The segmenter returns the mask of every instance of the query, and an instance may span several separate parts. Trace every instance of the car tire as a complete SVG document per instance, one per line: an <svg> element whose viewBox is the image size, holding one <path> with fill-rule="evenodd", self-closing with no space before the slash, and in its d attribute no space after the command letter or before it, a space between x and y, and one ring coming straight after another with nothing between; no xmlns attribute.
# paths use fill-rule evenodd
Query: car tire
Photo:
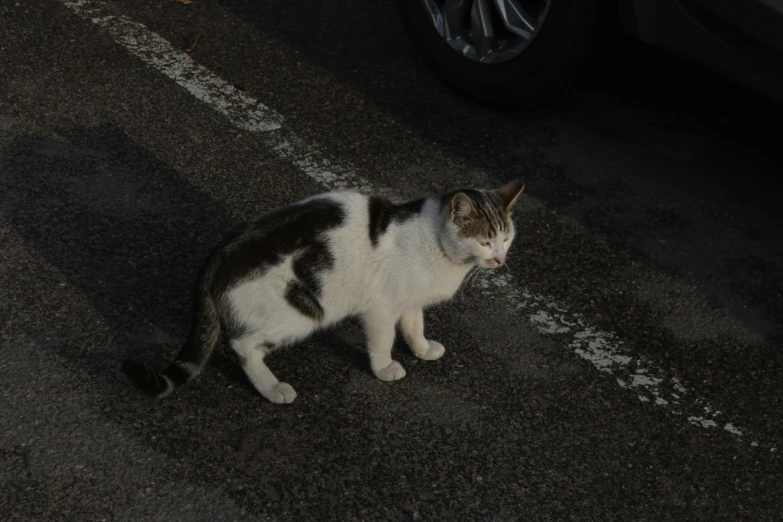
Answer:
<svg viewBox="0 0 783 522"><path fill-rule="evenodd" d="M397 5L409 38L427 65L449 86L470 97L489 104L515 108L534 108L548 104L569 90L578 74L591 56L596 40L599 0L552 0L548 13L538 33L520 55L500 64L483 64L467 58L455 51L439 34L426 13L422 0L397 0Z"/></svg>

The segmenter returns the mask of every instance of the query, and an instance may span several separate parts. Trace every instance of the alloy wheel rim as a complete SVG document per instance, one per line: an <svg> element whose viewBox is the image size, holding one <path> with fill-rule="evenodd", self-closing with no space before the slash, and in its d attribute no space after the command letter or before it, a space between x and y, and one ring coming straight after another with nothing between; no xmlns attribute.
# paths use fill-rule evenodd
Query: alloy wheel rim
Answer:
<svg viewBox="0 0 783 522"><path fill-rule="evenodd" d="M434 27L440 35L454 50L468 59L478 63L492 65L504 63L520 55L536 37L547 16L551 0L421 0Z"/></svg>

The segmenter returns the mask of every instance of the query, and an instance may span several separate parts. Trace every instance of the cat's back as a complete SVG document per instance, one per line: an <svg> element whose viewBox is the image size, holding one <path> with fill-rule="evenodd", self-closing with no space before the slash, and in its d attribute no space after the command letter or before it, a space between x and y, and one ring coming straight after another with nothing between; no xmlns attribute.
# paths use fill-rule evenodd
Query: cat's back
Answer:
<svg viewBox="0 0 783 522"><path fill-rule="evenodd" d="M348 315L360 313L381 303L395 309L408 301L427 302L438 277L437 265L427 260L431 257L440 258L437 241L426 232L426 199L397 205L385 199L348 191L335 191L317 195L271 212L239 229L227 242L222 250L216 285L227 296L238 324L267 324L267 333L275 339L283 339L289 330L303 334L314 324L327 325Z"/></svg>
<svg viewBox="0 0 783 522"><path fill-rule="evenodd" d="M254 273L263 273L265 268L282 264L289 260L294 260L299 270L313 274L328 271L347 271L359 279L363 274L372 275L369 271L391 268L378 266L399 257L406 258L415 254L424 243L432 243L432 238L420 238L415 230L407 231L421 215L426 200L418 200L398 205L378 196L368 196L352 191L332 191L315 195L272 211L235 229L227 235L216 250L215 261L217 270L215 281L225 290L234 282L245 280Z"/></svg>
<svg viewBox="0 0 783 522"><path fill-rule="evenodd" d="M206 266L211 265L209 286L218 293L222 293L242 282L264 273L269 269L293 258L307 257L312 260L313 269L317 269L318 265L331 264L326 261L332 258L330 232L346 227L356 216L356 208L366 203L367 198L357 193L336 191L319 194L271 211L239 226L229 232L215 249Z"/></svg>

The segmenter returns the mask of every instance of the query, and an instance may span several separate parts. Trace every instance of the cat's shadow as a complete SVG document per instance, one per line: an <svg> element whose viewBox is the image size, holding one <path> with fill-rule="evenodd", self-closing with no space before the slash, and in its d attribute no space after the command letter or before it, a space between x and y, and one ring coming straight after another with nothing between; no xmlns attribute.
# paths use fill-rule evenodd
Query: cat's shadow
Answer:
<svg viewBox="0 0 783 522"><path fill-rule="evenodd" d="M120 370L121 360L131 357L160 370L171 361L188 333L193 306L193 290L198 270L212 247L239 221L222 205L142 148L115 126L59 129L57 134L21 136L0 151L4 195L0 200L0 213L25 246L41 260L41 269L32 276L47 285L38 299L42 307L52 307L45 321L30 321L20 315L14 327L66 363L104 385L109 394L123 391L128 384ZM56 302L66 303L70 314L57 313ZM274 203L258 201L258 213L268 209ZM29 295L9 296L14 302L25 303ZM215 358L220 368L230 368ZM234 369L225 371L235 379Z"/></svg>

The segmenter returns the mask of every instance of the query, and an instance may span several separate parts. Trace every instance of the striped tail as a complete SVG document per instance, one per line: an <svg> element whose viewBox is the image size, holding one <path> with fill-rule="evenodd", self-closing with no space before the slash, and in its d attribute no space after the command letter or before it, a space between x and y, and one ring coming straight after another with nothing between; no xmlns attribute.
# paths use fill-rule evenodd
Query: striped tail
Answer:
<svg viewBox="0 0 783 522"><path fill-rule="evenodd" d="M149 370L141 363L128 359L123 362L122 369L134 385L149 395L161 398L168 396L177 388L183 386L198 375L206 364L218 341L221 331L221 324L216 305L209 291L207 281L202 280L199 285L194 313L193 323L188 338L177 356L167 369L160 373ZM206 271L210 268L208 263Z"/></svg>

